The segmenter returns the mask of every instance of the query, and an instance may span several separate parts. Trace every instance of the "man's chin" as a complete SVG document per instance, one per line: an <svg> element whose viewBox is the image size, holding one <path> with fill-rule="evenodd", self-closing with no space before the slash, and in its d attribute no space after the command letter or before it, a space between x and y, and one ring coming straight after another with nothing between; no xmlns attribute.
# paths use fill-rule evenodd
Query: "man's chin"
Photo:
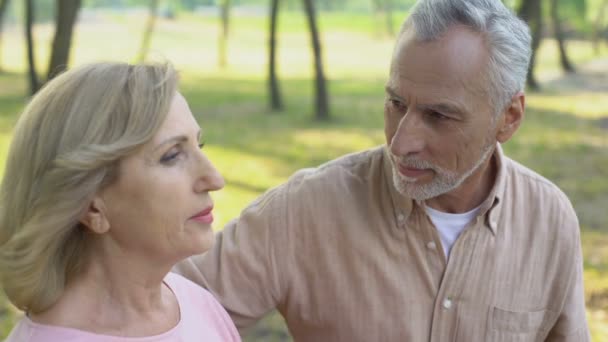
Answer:
<svg viewBox="0 0 608 342"><path fill-rule="evenodd" d="M402 195L409 198L420 201L430 198L426 192L424 188L419 185L415 185L414 182L405 181L401 180L395 180L394 185L397 191Z"/></svg>
<svg viewBox="0 0 608 342"><path fill-rule="evenodd" d="M453 187L447 186L438 186L437 184L423 183L414 181L414 182L405 181L400 177L396 177L393 181L395 187L398 192L402 195L417 201L422 201L437 197L449 192L453 189Z"/></svg>

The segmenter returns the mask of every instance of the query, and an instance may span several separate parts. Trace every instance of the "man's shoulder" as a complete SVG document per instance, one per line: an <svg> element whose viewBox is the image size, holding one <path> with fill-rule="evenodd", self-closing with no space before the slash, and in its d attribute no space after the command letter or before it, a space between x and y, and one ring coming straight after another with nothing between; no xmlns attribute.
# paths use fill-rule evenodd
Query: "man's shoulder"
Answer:
<svg viewBox="0 0 608 342"><path fill-rule="evenodd" d="M378 147L341 156L316 167L301 169L296 172L284 183L270 189L250 203L247 209L252 210L261 210L269 208L276 213L281 211L290 203L300 203L321 198L326 200L333 196L343 196L344 192L365 184L370 184L369 179L381 177L383 156L383 147Z"/></svg>
<svg viewBox="0 0 608 342"><path fill-rule="evenodd" d="M531 169L512 159L505 157L504 162L507 175L508 183L506 191L510 193L510 198L522 200L530 208L539 208L548 213L554 213L559 212L561 217L565 217L576 220L576 214L568 197L558 186L548 179Z"/></svg>
<svg viewBox="0 0 608 342"><path fill-rule="evenodd" d="M335 184L335 180L365 180L381 169L381 165L383 158L383 146L373 148L358 152L347 154L327 162L317 167L311 168L300 169L288 180L288 184L293 187L303 183L314 183L314 182Z"/></svg>

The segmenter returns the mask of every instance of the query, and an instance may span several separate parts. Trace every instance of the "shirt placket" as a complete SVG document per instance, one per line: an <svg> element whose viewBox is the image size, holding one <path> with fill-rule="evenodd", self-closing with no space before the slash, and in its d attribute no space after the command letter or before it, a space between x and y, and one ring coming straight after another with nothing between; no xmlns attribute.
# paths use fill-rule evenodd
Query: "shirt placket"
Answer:
<svg viewBox="0 0 608 342"><path fill-rule="evenodd" d="M479 236L478 231L482 216L478 216L476 220L467 227L456 241L452 248L450 257L447 263L439 284L434 307L431 328L431 342L448 341L452 341L456 338L454 334L457 329L459 300L464 289L467 276L470 271L471 260L474 256L475 248ZM433 227L432 231L437 235L436 229Z"/></svg>

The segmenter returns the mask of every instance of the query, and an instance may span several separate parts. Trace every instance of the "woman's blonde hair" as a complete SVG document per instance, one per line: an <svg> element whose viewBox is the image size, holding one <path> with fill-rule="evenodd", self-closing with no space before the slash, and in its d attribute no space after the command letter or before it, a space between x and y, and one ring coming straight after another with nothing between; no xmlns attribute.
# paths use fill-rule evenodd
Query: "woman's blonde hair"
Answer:
<svg viewBox="0 0 608 342"><path fill-rule="evenodd" d="M12 304L25 311L35 313L48 309L61 295L67 281L81 269L86 262L87 245L91 235L79 222L97 191L113 180L119 160L150 140L166 117L173 97L177 89L177 75L171 64L133 65L118 63L98 63L85 66L67 72L50 81L30 102L15 127L0 191L0 282Z"/></svg>

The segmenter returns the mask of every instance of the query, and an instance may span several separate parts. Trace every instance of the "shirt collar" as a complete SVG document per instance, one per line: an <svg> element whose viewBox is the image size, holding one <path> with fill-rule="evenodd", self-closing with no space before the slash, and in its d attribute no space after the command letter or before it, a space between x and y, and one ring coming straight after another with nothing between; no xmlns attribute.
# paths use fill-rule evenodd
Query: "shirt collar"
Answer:
<svg viewBox="0 0 608 342"><path fill-rule="evenodd" d="M504 196L506 179L506 167L504 162L505 158L501 145L497 143L495 151L492 158L494 163L495 163L497 172L494 185L488 196L481 206L480 214L485 216L485 225L495 234L497 233L498 221L501 213L503 197Z"/></svg>
<svg viewBox="0 0 608 342"><path fill-rule="evenodd" d="M492 156L494 162L496 166L497 173L494 185L488 196L481 204L479 214L485 216L485 225L491 230L493 234L497 234L498 222L501 211L501 204L505 186L506 170L504 162L505 157L500 144L498 142L496 148ZM384 172L386 180L394 206L395 212L395 217L398 222L407 220L411 214L414 206L415 201L410 198L405 196L398 192L393 183L393 169L388 148L384 144L383 153L383 162Z"/></svg>

